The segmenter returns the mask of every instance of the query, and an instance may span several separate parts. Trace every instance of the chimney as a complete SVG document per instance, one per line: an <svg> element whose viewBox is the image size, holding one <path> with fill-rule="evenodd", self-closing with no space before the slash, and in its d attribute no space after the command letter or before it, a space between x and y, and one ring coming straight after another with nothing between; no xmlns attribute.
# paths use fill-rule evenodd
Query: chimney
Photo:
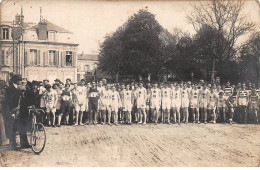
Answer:
<svg viewBox="0 0 260 170"><path fill-rule="evenodd" d="M47 40L47 23L43 21L44 22L39 22L38 24L38 28L39 40Z"/></svg>
<svg viewBox="0 0 260 170"><path fill-rule="evenodd" d="M38 24L38 30L39 40L47 40L47 23L43 20L42 13L42 9L40 6L40 22Z"/></svg>

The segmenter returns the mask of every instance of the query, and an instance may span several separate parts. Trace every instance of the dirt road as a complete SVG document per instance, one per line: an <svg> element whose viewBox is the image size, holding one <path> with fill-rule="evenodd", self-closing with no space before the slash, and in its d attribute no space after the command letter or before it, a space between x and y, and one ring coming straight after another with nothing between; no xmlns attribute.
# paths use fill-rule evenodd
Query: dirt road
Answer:
<svg viewBox="0 0 260 170"><path fill-rule="evenodd" d="M104 126L100 125L94 126L84 126L80 127L64 126L60 128L46 128L47 134L47 144L45 149L40 155L36 155L29 149L22 150L21 152L15 151L11 151L3 152L4 158L5 166L259 166L260 160L260 125L236 125L209 124L167 125L161 124L156 126L151 124L145 126L139 125Z"/></svg>

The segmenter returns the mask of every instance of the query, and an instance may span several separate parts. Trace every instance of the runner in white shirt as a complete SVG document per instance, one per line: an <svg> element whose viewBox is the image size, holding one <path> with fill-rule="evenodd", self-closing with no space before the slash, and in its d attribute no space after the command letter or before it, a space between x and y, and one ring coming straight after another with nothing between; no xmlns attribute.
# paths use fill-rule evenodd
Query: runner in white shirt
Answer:
<svg viewBox="0 0 260 170"><path fill-rule="evenodd" d="M153 83L153 88L151 88L150 103L151 101L150 105L152 114L152 120L153 120L155 124L157 124L159 116L159 112L161 100L161 93L159 88L157 88L157 83L155 83L157 82Z"/></svg>
<svg viewBox="0 0 260 170"><path fill-rule="evenodd" d="M216 114L215 112L217 104L218 99L213 87L213 85L210 89L208 104L208 111L213 119L212 123L213 122L215 125L216 121Z"/></svg>
<svg viewBox="0 0 260 170"><path fill-rule="evenodd" d="M178 123L180 126L180 116L181 100L181 92L178 84L177 83L174 90L171 90L172 96L171 94L172 98L171 105L173 113L174 119L174 123L176 123L176 114L177 112Z"/></svg>
<svg viewBox="0 0 260 170"><path fill-rule="evenodd" d="M59 83L57 88L56 91L58 96L58 100L56 104L56 109L57 109L56 113L59 114L60 114L59 111L60 113L61 100L61 96L63 88L63 83Z"/></svg>
<svg viewBox="0 0 260 170"><path fill-rule="evenodd" d="M240 113L240 123L245 123L246 125L247 121L247 108L249 100L249 95L246 89L245 90L246 86L245 83L243 83L241 89L240 88L237 95L239 96L237 97L238 103L237 101Z"/></svg>
<svg viewBox="0 0 260 170"><path fill-rule="evenodd" d="M100 95L102 93L105 88L103 85L103 81L99 81L97 86L97 90L99 93ZM98 120L101 120L101 114L102 112L99 106L101 105L100 101L101 102L100 100L102 99L99 99L98 104L98 112L97 116Z"/></svg>
<svg viewBox="0 0 260 170"><path fill-rule="evenodd" d="M126 85L126 90L125 88L122 92L122 102L123 110L126 114L125 113L126 117L126 123L130 124L130 125L132 124L131 117L132 117L131 114L132 109L133 105L133 95L131 90L130 89L130 85L128 85L130 84Z"/></svg>
<svg viewBox="0 0 260 170"><path fill-rule="evenodd" d="M224 91L221 90L219 93L217 104L217 112L219 117L220 115L222 119L222 123L225 124L226 122L226 113L227 103L226 99L227 100L225 96L224 95Z"/></svg>
<svg viewBox="0 0 260 170"><path fill-rule="evenodd" d="M51 126L54 127L55 127L55 117L56 109L55 107L58 100L58 96L56 91L52 89L51 90L51 85L48 84L44 87L46 87L46 92L44 97L45 101L46 111L48 123L48 125L50 125L50 121L52 118Z"/></svg>
<svg viewBox="0 0 260 170"><path fill-rule="evenodd" d="M143 83L139 83L139 88L137 90L136 99L138 112L139 122L137 123L143 123L144 126L146 123L146 106L147 92L145 88L143 87Z"/></svg>
<svg viewBox="0 0 260 170"><path fill-rule="evenodd" d="M202 114L202 119L203 119L205 124L207 124L207 109L209 97L209 91L206 86L206 83L204 83L202 88L199 92L199 104Z"/></svg>
<svg viewBox="0 0 260 170"><path fill-rule="evenodd" d="M105 86L105 90L102 91L101 96L100 108L102 116L101 123L102 125L106 124L106 112L108 113L107 115L108 125L111 125L111 95L110 84L108 84Z"/></svg>
<svg viewBox="0 0 260 170"><path fill-rule="evenodd" d="M187 88L186 82L183 86L183 88L181 92L181 106L183 114L183 121L185 124L188 123L188 119L189 115L188 110L189 104L189 100L190 96L189 91Z"/></svg>
<svg viewBox="0 0 260 170"><path fill-rule="evenodd" d="M171 101L171 89L167 87L169 86L165 83L164 85L164 89L163 87L161 91L162 105L162 113L164 114L163 118L164 118L163 122L165 123L168 122L166 123L170 124L170 117ZM166 122L166 117L167 117L167 121Z"/></svg>
<svg viewBox="0 0 260 170"><path fill-rule="evenodd" d="M39 92L40 97L41 95L40 102L40 108L45 109L45 99L44 99L46 91L45 87L48 83L47 80L43 80L45 81L42 83L40 83Z"/></svg>
<svg viewBox="0 0 260 170"><path fill-rule="evenodd" d="M199 93L198 86L196 83L194 86L194 89L191 90L190 97L190 106L193 118L193 123L200 123L199 118Z"/></svg>
<svg viewBox="0 0 260 170"><path fill-rule="evenodd" d="M83 115L84 110L85 112L86 106L85 107L86 102L87 90L85 86L83 85L85 84L82 84L80 85L76 87L75 86L74 95L74 103L76 115L75 119L76 119L75 125L73 126L82 125L83 125L82 121Z"/></svg>
<svg viewBox="0 0 260 170"><path fill-rule="evenodd" d="M119 107L123 106L122 105L119 93L116 90L116 89L115 85L112 86L111 99L111 107L112 115L114 122L115 125L118 125L118 111Z"/></svg>

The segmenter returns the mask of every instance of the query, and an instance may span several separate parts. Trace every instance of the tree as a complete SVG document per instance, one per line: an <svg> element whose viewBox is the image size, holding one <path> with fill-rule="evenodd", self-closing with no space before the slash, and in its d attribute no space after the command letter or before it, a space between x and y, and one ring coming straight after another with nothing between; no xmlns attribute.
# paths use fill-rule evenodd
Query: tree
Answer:
<svg viewBox="0 0 260 170"><path fill-rule="evenodd" d="M234 58L236 54L244 45L240 45L236 44L237 40L242 36L248 33L254 29L254 23L250 22L246 15L243 12L244 5L244 1L238 0L234 1L228 0L212 0L210 1L200 1L198 5L193 5L194 9L191 13L187 15L187 19L194 27L195 31L199 32L203 26L207 25L216 31L216 45L215 52L219 59L219 64L220 76L223 76L223 63ZM222 41L224 37L225 41Z"/></svg>
<svg viewBox="0 0 260 170"><path fill-rule="evenodd" d="M165 55L164 50L166 48L171 44L175 43L175 41L171 35L167 30L163 29L161 25L155 20L155 15L150 13L145 10L139 10L138 12L129 18L127 22L114 33L111 35L106 37L105 40L101 46L99 56L99 64L98 68L107 73L113 75L119 74L124 77L131 75L135 77L139 75L145 76L149 73L151 74L153 79L157 79L161 71L165 64L165 60L167 60L167 55Z"/></svg>
<svg viewBox="0 0 260 170"><path fill-rule="evenodd" d="M245 79L243 80L259 83L260 81L260 38L260 32L255 32L257 33L253 33L249 39L246 44L247 45L243 47L240 52L240 64L239 62L240 68L240 77L242 77Z"/></svg>

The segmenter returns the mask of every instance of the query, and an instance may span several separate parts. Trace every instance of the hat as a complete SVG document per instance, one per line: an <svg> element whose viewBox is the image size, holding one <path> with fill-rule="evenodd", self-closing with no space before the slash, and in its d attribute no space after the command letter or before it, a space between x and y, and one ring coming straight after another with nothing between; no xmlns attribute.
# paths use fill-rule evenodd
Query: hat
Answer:
<svg viewBox="0 0 260 170"><path fill-rule="evenodd" d="M53 80L56 82L56 81L59 82L61 81L58 79Z"/></svg>
<svg viewBox="0 0 260 170"><path fill-rule="evenodd" d="M11 79L13 83L14 82L15 83L19 81L22 81L22 76L20 74L17 74L13 75Z"/></svg>
<svg viewBox="0 0 260 170"><path fill-rule="evenodd" d="M224 93L225 92L221 90L219 93L220 95L221 93L224 94Z"/></svg>
<svg viewBox="0 0 260 170"><path fill-rule="evenodd" d="M39 82L34 80L33 80L31 84L32 85L39 85Z"/></svg>

